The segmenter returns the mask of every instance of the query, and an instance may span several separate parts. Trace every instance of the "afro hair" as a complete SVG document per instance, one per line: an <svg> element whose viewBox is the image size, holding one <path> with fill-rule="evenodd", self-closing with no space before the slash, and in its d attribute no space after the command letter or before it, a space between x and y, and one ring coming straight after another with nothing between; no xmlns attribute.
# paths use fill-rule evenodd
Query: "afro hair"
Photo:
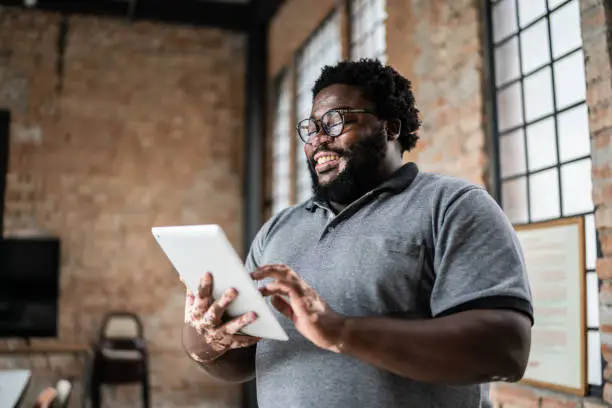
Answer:
<svg viewBox="0 0 612 408"><path fill-rule="evenodd" d="M416 133L420 126L419 112L416 108L411 82L389 66L383 66L380 61L373 59L361 59L357 61L344 61L332 66L325 66L312 89L313 98L323 89L336 84L343 84L357 87L361 90L363 97L374 104L377 116L384 120L394 120L399 119L401 123L401 129L399 141L403 151L409 151L414 148L419 137Z"/></svg>

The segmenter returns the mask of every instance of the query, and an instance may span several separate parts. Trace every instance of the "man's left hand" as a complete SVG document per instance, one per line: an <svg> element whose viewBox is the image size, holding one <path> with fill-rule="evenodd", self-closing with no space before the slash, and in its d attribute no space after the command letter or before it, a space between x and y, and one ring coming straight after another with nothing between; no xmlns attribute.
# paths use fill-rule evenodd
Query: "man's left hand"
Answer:
<svg viewBox="0 0 612 408"><path fill-rule="evenodd" d="M264 296L271 296L271 303L277 310L291 320L299 332L318 347L335 352L339 352L338 345L344 324L345 318L334 311L328 305L316 292L313 288L309 285L293 270L287 265L267 265L259 268L251 274L252 278L257 281L269 278L275 279L259 289Z"/></svg>

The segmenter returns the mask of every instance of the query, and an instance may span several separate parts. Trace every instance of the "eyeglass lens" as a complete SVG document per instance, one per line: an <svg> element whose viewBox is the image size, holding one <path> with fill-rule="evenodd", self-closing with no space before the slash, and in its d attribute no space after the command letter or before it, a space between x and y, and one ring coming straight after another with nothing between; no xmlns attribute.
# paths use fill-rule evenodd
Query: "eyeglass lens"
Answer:
<svg viewBox="0 0 612 408"><path fill-rule="evenodd" d="M323 129L328 136L335 137L340 135L342 131L344 122L341 114L336 111L330 111L323 115L320 122ZM300 123L298 130L300 136L307 144L313 136L319 133L319 129L318 122L313 119L308 119Z"/></svg>

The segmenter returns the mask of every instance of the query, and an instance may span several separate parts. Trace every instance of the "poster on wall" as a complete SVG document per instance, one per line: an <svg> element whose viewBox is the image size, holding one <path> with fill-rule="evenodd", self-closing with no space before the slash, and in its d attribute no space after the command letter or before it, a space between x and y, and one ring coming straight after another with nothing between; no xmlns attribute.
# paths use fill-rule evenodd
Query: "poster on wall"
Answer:
<svg viewBox="0 0 612 408"><path fill-rule="evenodd" d="M535 322L532 331L532 339L531 350L527 369L523 379L524 383L583 396L586 392L586 347L585 262L584 221L582 217L515 226L523 250L533 297Z"/></svg>

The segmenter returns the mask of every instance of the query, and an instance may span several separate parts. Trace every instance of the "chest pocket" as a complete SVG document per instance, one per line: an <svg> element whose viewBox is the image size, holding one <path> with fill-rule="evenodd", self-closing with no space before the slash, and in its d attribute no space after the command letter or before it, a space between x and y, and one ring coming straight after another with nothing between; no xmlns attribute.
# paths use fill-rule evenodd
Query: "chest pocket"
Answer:
<svg viewBox="0 0 612 408"><path fill-rule="evenodd" d="M421 284L424 264L425 248L419 241L409 241L389 238L360 236L352 241L353 252L357 254L346 260L344 270L346 274L346 291L339 299L341 308L347 313L354 315L389 314L397 313L420 314L419 306L422 302L422 295Z"/></svg>

